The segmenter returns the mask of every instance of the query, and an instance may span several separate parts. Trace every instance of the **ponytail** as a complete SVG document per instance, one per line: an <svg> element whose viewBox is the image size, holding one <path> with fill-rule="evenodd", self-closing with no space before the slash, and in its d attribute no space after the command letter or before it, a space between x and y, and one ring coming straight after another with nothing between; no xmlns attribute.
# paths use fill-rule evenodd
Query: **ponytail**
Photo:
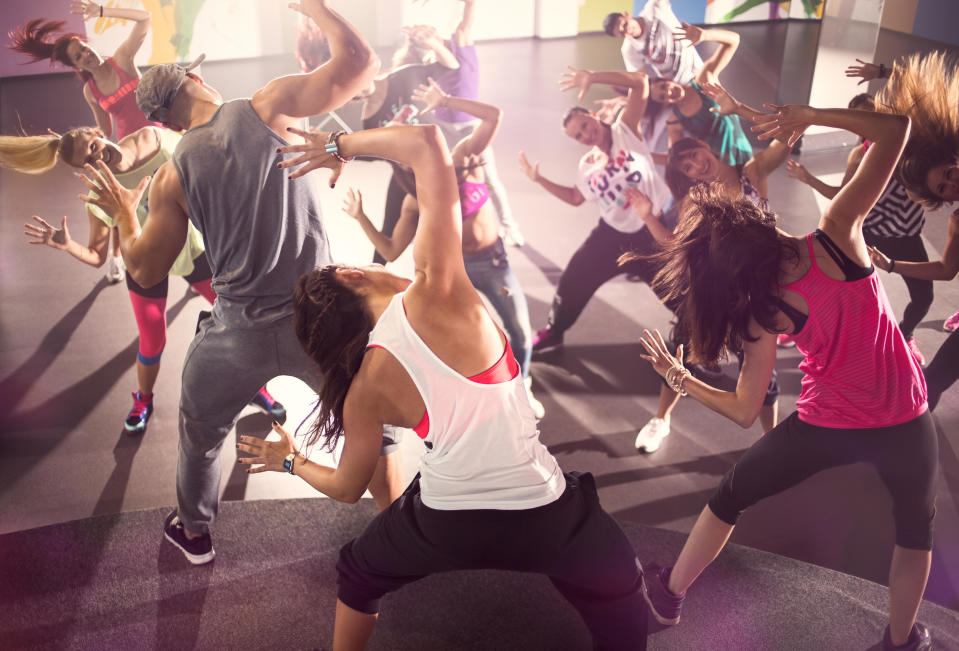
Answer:
<svg viewBox="0 0 959 651"><path fill-rule="evenodd" d="M72 32L62 33L53 38L56 33L61 31L66 21L46 21L41 18L29 21L26 25L16 27L7 32L12 44L7 47L29 57L32 63L47 60L60 63L72 69L86 82L91 76L89 72L77 70L68 55L67 48L72 40L86 41L82 35Z"/></svg>
<svg viewBox="0 0 959 651"><path fill-rule="evenodd" d="M68 163L73 157L75 142L78 136L91 132L99 133L98 130L88 127L81 127L69 131L62 136L54 134L34 136L0 136L0 167L6 168L29 174L40 174L49 170L56 164L58 158L62 158Z"/></svg>

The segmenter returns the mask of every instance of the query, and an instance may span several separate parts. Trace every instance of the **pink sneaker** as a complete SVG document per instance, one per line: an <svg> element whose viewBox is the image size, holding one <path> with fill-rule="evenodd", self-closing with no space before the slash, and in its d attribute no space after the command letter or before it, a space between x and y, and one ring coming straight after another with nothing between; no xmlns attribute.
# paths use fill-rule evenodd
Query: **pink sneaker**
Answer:
<svg viewBox="0 0 959 651"><path fill-rule="evenodd" d="M913 354L921 367L926 365L926 361L919 348L918 343L915 337L910 337L907 341L909 348Z"/></svg>
<svg viewBox="0 0 959 651"><path fill-rule="evenodd" d="M949 332L953 332L959 329L959 311L944 321L943 329Z"/></svg>
<svg viewBox="0 0 959 651"><path fill-rule="evenodd" d="M784 333L777 336L777 347L782 348L788 348L796 346L795 342L790 335Z"/></svg>

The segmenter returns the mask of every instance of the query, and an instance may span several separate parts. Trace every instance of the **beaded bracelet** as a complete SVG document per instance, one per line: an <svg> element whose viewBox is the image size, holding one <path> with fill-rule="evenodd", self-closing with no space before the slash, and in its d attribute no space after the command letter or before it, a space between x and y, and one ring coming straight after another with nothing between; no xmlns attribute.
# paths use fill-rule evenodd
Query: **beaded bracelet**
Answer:
<svg viewBox="0 0 959 651"><path fill-rule="evenodd" d="M345 164L353 160L353 157L344 157L339 153L338 142L338 138L346 133L346 131L340 130L341 131L331 132L331 133L325 146L325 152L333 156L338 161Z"/></svg>

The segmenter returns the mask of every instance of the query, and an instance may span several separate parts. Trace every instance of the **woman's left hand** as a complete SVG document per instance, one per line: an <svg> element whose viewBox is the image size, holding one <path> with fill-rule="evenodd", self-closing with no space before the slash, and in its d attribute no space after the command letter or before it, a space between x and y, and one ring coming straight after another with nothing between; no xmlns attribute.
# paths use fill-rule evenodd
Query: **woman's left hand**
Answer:
<svg viewBox="0 0 959 651"><path fill-rule="evenodd" d="M739 105L738 101L719 83L704 82L700 85L704 94L715 102L719 106L709 108L710 112L720 115L728 115L736 113Z"/></svg>
<svg viewBox="0 0 959 651"><path fill-rule="evenodd" d="M277 153L284 154L301 154L293 158L286 159L277 164L278 168L285 169L303 165L288 175L291 180L299 178L316 169L325 168L334 170L329 182L331 188L335 187L335 182L339 177L345 164L337 159L324 149L331 133L323 131L306 131L288 126L287 131L305 138L306 142L302 144L281 146L277 149Z"/></svg>
<svg viewBox="0 0 959 651"><path fill-rule="evenodd" d="M575 68L571 66L567 66L567 71L562 73L559 82L561 91L566 91L575 88L579 88L578 100L582 100L585 94L591 86L591 72L588 70Z"/></svg>
<svg viewBox="0 0 959 651"><path fill-rule="evenodd" d="M135 220L137 207L144 192L152 177L148 176L142 179L136 188L128 189L121 185L103 161L98 159L93 167L90 163L84 165L85 174L77 172L76 174L88 187L90 191L96 195L78 195L84 202L96 205L117 221L125 218Z"/></svg>
<svg viewBox="0 0 959 651"><path fill-rule="evenodd" d="M644 329L640 342L646 350L648 354L640 356L652 364L655 371L665 379L668 370L673 367L683 368L683 345L678 346L675 357L669 353L669 349L659 331L655 329L652 333L648 330Z"/></svg>
<svg viewBox="0 0 959 651"><path fill-rule="evenodd" d="M267 471L287 472L283 465L285 457L292 453L297 453L291 436L280 424L274 423L272 429L280 435L280 441L270 441L256 437L244 435L240 435L240 441L237 445L237 450L251 456L237 457L237 463L248 466L247 472L252 474ZM255 468L252 464L258 464Z"/></svg>
<svg viewBox="0 0 959 651"><path fill-rule="evenodd" d="M85 20L102 16L102 8L100 4L87 0L73 0L71 3L71 13L74 14L82 15Z"/></svg>

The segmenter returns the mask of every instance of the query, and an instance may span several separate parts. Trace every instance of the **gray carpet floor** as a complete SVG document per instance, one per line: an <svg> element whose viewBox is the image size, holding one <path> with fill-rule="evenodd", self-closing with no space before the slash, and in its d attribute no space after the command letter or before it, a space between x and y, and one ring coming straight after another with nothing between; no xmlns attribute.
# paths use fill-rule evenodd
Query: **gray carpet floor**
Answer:
<svg viewBox="0 0 959 651"><path fill-rule="evenodd" d="M348 506L324 498L223 503L214 538L217 557L209 566L192 567L174 547L162 540L161 526L168 509L158 508L92 518L0 535L0 647L31 649L324 649L330 646L335 598L335 563L339 546L361 531L376 512L370 499ZM886 588L868 581L743 546L730 545L690 591L680 626L664 628L651 621L650 649L868 649L879 641L886 621ZM578 616L542 576L494 571L470 571L431 576L387 596L369 648L395 651L437 649L502 650L590 650L590 636ZM622 525L642 561L670 562L683 544L683 534L626 522ZM959 613L927 602L920 609L920 619L930 626L938 649L959 649Z"/></svg>

